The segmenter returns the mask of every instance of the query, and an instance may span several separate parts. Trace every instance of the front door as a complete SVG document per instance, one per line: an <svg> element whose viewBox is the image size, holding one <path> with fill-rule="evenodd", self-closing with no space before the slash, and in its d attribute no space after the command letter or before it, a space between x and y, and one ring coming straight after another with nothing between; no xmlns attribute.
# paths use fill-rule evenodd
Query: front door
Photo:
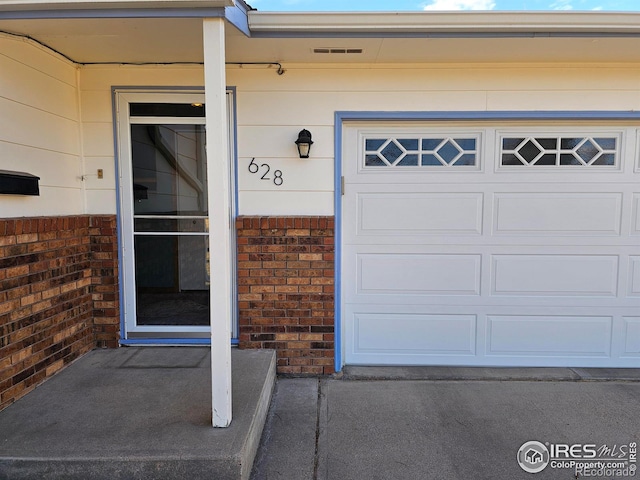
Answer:
<svg viewBox="0 0 640 480"><path fill-rule="evenodd" d="M207 169L205 135L204 94L149 94L123 93L118 96L119 101L122 238L123 242L125 340L156 339L163 342L179 342L210 338L209 288L211 275L208 246Z"/></svg>

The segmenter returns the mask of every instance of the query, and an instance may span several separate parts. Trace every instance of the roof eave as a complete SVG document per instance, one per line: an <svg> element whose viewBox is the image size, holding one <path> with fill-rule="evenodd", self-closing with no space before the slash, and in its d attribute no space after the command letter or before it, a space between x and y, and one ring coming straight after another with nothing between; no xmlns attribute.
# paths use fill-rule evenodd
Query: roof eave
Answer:
<svg viewBox="0 0 640 480"><path fill-rule="evenodd" d="M82 10L112 10L116 9L120 10L131 9L186 9L194 8L203 9L209 9L235 6L235 0L1 0L0 7L0 12L43 11Z"/></svg>
<svg viewBox="0 0 640 480"><path fill-rule="evenodd" d="M333 13L316 12L308 13L248 11L250 29L254 34L289 35L294 33L327 34L399 34L422 33L457 34L480 33L520 33L525 32L551 34L640 34L640 13L555 11L551 12L498 12L494 11L472 12L365 12Z"/></svg>

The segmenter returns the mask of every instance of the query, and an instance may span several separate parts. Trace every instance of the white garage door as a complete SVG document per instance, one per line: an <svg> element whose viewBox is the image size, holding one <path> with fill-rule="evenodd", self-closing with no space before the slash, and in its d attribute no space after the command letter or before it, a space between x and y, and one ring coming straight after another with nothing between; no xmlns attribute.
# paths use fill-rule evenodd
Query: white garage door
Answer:
<svg viewBox="0 0 640 480"><path fill-rule="evenodd" d="M342 316L345 364L640 367L640 167L638 157L639 128L619 125L536 125L500 126L483 124L399 125L371 124L346 126L343 131L342 278Z"/></svg>

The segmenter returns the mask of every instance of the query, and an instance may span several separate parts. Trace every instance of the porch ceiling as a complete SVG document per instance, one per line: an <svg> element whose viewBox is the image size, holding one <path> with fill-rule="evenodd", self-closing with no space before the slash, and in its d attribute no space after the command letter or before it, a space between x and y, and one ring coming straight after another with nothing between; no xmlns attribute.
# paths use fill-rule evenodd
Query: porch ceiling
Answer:
<svg viewBox="0 0 640 480"><path fill-rule="evenodd" d="M420 31L412 29L410 34L397 27L395 32L356 31L343 26L344 31L336 32L329 28L292 30L288 27L279 32L269 30L264 24L255 25L254 37L249 38L228 23L226 57L229 62L332 63L378 63L382 64L440 62L518 62L597 63L640 62L640 27L614 31L592 24L589 31L561 33L560 27L554 32L518 30L514 27L503 31L493 26L493 30L472 25L434 32L428 24ZM80 63L168 63L203 62L202 18L68 18L64 19L40 19L0 20L0 30L32 37ZM362 53L312 53L317 48L362 49ZM251 12L252 19L260 12ZM631 14L636 19L640 22L640 16Z"/></svg>
<svg viewBox="0 0 640 480"><path fill-rule="evenodd" d="M77 63L140 63L203 62L203 45L202 18L107 18L105 19L46 19L24 20L0 20L0 31L27 35L63 54Z"/></svg>

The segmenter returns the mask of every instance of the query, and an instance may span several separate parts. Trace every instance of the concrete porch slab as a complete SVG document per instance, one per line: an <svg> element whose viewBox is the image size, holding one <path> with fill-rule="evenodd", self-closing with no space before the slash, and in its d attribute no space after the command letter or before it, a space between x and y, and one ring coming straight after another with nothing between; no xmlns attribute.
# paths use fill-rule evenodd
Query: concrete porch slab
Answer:
<svg viewBox="0 0 640 480"><path fill-rule="evenodd" d="M232 351L233 399L233 420L230 428L220 429L211 428L211 382L209 349L200 347L132 347L113 350L94 350L26 396L0 413L0 479L107 479L112 480L209 478L224 479L248 479L268 410L275 379L275 352L252 350Z"/></svg>

